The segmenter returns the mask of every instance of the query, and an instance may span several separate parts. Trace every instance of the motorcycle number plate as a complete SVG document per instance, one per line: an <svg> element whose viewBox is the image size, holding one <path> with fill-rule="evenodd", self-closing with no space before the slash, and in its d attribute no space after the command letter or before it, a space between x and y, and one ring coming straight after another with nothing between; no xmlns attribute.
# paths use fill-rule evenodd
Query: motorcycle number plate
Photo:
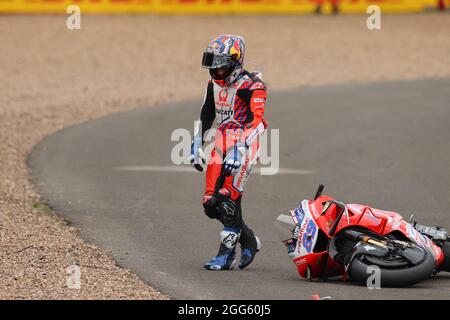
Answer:
<svg viewBox="0 0 450 320"><path fill-rule="evenodd" d="M312 253L318 237L318 226L315 221L309 209L307 200L304 200L298 209L293 210L293 215L294 219L297 223L296 231L297 235L297 241L295 253L296 257L301 257Z"/></svg>

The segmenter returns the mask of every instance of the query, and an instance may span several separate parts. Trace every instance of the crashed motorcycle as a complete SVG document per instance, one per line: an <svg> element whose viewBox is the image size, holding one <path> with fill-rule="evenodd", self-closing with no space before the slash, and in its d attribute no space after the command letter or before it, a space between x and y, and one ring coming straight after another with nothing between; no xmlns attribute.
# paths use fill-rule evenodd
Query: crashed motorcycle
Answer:
<svg viewBox="0 0 450 320"><path fill-rule="evenodd" d="M411 215L410 222L405 221L399 213L382 210L359 204L346 204L322 193L324 186L320 185L313 200L303 200L298 207L290 211L289 215L282 214L277 217L276 225L282 241L300 276L310 280L326 281L329 277L340 276L350 280L365 284L376 268L379 273L380 287L403 287L410 286L426 279L432 275L442 271L450 272L450 238L443 227L429 227L418 224Z"/></svg>

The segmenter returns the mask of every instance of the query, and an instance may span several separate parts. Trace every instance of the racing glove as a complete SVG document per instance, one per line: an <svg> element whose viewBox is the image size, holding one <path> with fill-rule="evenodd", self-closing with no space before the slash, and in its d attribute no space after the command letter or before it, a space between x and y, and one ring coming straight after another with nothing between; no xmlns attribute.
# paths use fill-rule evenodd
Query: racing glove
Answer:
<svg viewBox="0 0 450 320"><path fill-rule="evenodd" d="M199 136L194 136L194 138L191 145L191 153L189 157L192 166L199 171L202 172L203 170L202 164L204 165L206 162L204 153L202 149L202 138Z"/></svg>
<svg viewBox="0 0 450 320"><path fill-rule="evenodd" d="M240 142L237 142L227 153L225 157L223 166L224 174L227 176L232 175L236 175L238 171L241 166L243 157L244 157L247 148L244 143Z"/></svg>

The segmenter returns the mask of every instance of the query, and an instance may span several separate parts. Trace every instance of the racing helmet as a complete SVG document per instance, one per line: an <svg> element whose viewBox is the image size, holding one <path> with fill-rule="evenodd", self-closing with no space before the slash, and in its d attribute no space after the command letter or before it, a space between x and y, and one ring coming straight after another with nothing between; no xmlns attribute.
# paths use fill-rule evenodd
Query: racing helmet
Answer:
<svg viewBox="0 0 450 320"><path fill-rule="evenodd" d="M213 80L220 85L229 85L235 81L242 72L243 68L245 49L245 41L243 37L232 35L222 35L213 39L209 44L203 54L202 67L208 69Z"/></svg>

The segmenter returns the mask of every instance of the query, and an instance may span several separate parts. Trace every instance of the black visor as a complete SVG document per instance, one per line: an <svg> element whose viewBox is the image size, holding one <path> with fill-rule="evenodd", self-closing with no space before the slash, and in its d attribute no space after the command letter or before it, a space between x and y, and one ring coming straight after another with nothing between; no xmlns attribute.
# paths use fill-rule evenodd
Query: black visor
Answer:
<svg viewBox="0 0 450 320"><path fill-rule="evenodd" d="M210 69L211 68L218 68L226 66L233 66L235 65L235 61L233 60L231 56L224 55L220 55L208 52L204 52L203 54L202 63L202 67Z"/></svg>
<svg viewBox="0 0 450 320"><path fill-rule="evenodd" d="M212 53L204 52L202 60L202 66L208 68L212 67L213 62L214 58L214 54Z"/></svg>

